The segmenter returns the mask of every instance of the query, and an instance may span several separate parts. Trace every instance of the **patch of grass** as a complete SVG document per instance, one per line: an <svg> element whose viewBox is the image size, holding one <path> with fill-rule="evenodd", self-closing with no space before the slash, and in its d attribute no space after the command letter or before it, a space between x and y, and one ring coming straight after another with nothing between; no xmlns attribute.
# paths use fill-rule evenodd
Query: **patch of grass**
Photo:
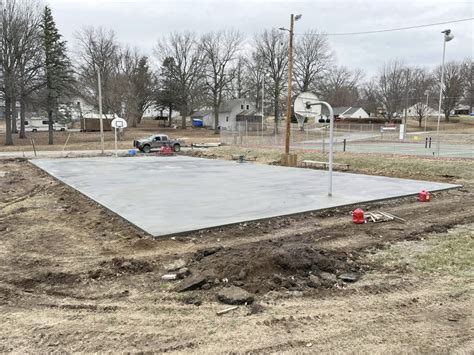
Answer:
<svg viewBox="0 0 474 355"><path fill-rule="evenodd" d="M334 154L334 162L339 163L350 164L350 171L360 173L398 177L431 180L446 180L446 177L453 176L455 179L467 181L474 181L474 161L468 160L450 160L411 156L398 156L367 154L345 153L338 152ZM231 146L223 146L210 149L204 152L203 155L214 155L220 158L230 159L233 154L243 154L249 156L257 156L257 162L267 164L273 161L279 161L283 151L276 149L250 148ZM294 150L293 152L297 154L300 163L304 160L328 161L328 154L312 151Z"/></svg>
<svg viewBox="0 0 474 355"><path fill-rule="evenodd" d="M391 270L404 272L411 271L421 274L427 274L446 275L464 278L474 278L474 225L471 225L456 229L444 234L431 235L427 240L416 242L402 242L392 246L388 249L379 253L374 256L373 262L378 266Z"/></svg>

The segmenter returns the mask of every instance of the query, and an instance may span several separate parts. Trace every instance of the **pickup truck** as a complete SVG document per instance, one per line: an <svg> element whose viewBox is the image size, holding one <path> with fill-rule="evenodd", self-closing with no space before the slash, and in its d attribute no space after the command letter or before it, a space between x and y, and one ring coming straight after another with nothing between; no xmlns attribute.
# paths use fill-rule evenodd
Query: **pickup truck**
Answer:
<svg viewBox="0 0 474 355"><path fill-rule="evenodd" d="M169 138L167 135L161 134L156 134L149 137L142 139L138 140L134 140L133 145L136 148L145 153L149 153L152 149L157 148L159 149L163 146L168 146L172 147L175 152L179 152L182 144L184 144L183 140Z"/></svg>

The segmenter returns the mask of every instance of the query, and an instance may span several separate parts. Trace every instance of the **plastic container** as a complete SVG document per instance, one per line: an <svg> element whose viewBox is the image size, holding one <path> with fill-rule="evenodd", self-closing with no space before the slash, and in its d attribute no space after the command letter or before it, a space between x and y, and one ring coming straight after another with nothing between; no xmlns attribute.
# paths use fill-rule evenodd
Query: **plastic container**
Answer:
<svg viewBox="0 0 474 355"><path fill-rule="evenodd" d="M364 212L362 209L358 208L357 209L353 211L352 215L353 219L353 223L357 224L361 224L365 223L365 219Z"/></svg>
<svg viewBox="0 0 474 355"><path fill-rule="evenodd" d="M424 190L422 190L419 194L419 201L422 202L429 202L430 200L430 193L428 191Z"/></svg>
<svg viewBox="0 0 474 355"><path fill-rule="evenodd" d="M192 119L192 123L194 127L202 127L203 125L203 120L201 119Z"/></svg>

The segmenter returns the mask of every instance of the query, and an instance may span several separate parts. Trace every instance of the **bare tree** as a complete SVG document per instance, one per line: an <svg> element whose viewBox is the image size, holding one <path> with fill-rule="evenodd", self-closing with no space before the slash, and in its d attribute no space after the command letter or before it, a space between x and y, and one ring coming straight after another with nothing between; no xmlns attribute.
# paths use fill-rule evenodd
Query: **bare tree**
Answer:
<svg viewBox="0 0 474 355"><path fill-rule="evenodd" d="M398 60L395 60L383 65L379 72L378 80L378 86L379 98L384 108L386 114L389 119L393 118L395 114L401 111L404 104L405 91L407 86L406 79L406 72L407 68L404 63Z"/></svg>
<svg viewBox="0 0 474 355"><path fill-rule="evenodd" d="M318 91L322 98L329 102L332 105L336 107L341 106L353 106L359 99L358 87L363 75L361 70L356 70L352 71L343 66L338 67L334 67L328 70L327 74L320 84Z"/></svg>
<svg viewBox="0 0 474 355"><path fill-rule="evenodd" d="M36 57L41 51L37 49L41 42L39 27L41 20L41 12L37 3L27 0L11 0L6 3L2 16L2 52L0 58L4 76L4 84L1 90L3 91L5 104L5 112L6 134L5 145L13 145L12 133L17 133L17 126L16 122L17 114L16 102L18 97L21 96L22 82L24 82L26 73L31 69L32 60L32 52Z"/></svg>
<svg viewBox="0 0 474 355"><path fill-rule="evenodd" d="M378 112L380 105L380 98L379 94L376 80L373 79L361 86L360 91L361 94L360 101L362 105L372 117L372 114L376 116Z"/></svg>
<svg viewBox="0 0 474 355"><path fill-rule="evenodd" d="M414 119L418 122L420 129L421 127L423 118L427 116L429 112L429 102L426 104L424 97L426 92L430 93L433 89L434 79L432 75L426 69L422 68L412 68L410 71L410 82L409 84L411 88L411 100L413 104L412 106L415 112Z"/></svg>
<svg viewBox="0 0 474 355"><path fill-rule="evenodd" d="M255 107L259 108L259 110L262 110L262 101L263 87L265 79L267 79L266 88L269 88L267 75L265 63L263 61L258 51L254 51L250 53L250 56L244 59L244 65L246 76L245 84L246 90L245 88L246 95L255 102Z"/></svg>
<svg viewBox="0 0 474 355"><path fill-rule="evenodd" d="M331 63L332 54L328 43L326 37L313 30L310 30L297 38L295 48L294 77L297 91L302 92L316 89L318 83L322 78L323 73L328 70Z"/></svg>
<svg viewBox="0 0 474 355"><path fill-rule="evenodd" d="M464 87L465 78L463 77L462 62L452 61L445 64L445 68L442 93L442 104L441 108L447 122L449 121L449 117L452 110L458 105L462 98ZM439 92L439 83L441 79L441 65L435 69L434 73L438 85L437 92Z"/></svg>
<svg viewBox="0 0 474 355"><path fill-rule="evenodd" d="M126 116L130 125L135 128L140 121L147 108L151 106L155 97L155 73L151 70L148 57L140 55L137 49L133 50L127 47L121 51L121 66L120 75L123 79L122 91L123 89L122 101L125 105L126 109Z"/></svg>
<svg viewBox="0 0 474 355"><path fill-rule="evenodd" d="M155 54L160 60L163 63L166 58L173 58L174 64L170 69L170 75L176 83L178 90L178 98L182 120L182 128L186 129L186 118L190 113L194 93L198 91L202 84L203 72L203 57L196 39L196 35L190 32L178 33L170 33L167 37L161 39L155 49Z"/></svg>
<svg viewBox="0 0 474 355"><path fill-rule="evenodd" d="M120 46L116 39L115 34L112 30L106 30L101 27L96 28L92 27L87 27L76 33L75 36L77 41L76 58L76 62L78 77L82 95L86 99L91 102L98 102L98 89L97 74L100 70L102 89L103 108L105 113L109 112L120 113L122 109L122 101L123 89L121 85L123 82L120 76Z"/></svg>
<svg viewBox="0 0 474 355"><path fill-rule="evenodd" d="M206 85L210 93L214 116L214 128L216 134L219 130L219 108L221 104L223 91L233 80L236 72L230 68L237 56L242 40L242 35L236 31L221 31L208 33L202 36L200 47L204 54L204 71L206 78Z"/></svg>
<svg viewBox="0 0 474 355"><path fill-rule="evenodd" d="M286 86L286 82L288 58L288 43L282 32L274 29L270 30L266 30L255 38L255 44L257 55L261 59L264 66L264 70L268 73L269 79L269 90L272 94L272 102L274 110L275 128L275 133L278 133L278 125L280 113L282 110L282 93Z"/></svg>
<svg viewBox="0 0 474 355"><path fill-rule="evenodd" d="M473 108L474 104L474 61L472 58L468 58L463 62L462 71L462 75L464 79L464 91L465 101L469 106L470 109L469 112L472 113L474 112Z"/></svg>

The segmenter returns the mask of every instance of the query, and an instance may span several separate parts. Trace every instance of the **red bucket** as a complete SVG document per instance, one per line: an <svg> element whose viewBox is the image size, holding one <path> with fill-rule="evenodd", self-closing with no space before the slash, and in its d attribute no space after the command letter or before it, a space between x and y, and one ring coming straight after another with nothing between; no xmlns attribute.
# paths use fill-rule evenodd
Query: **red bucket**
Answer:
<svg viewBox="0 0 474 355"><path fill-rule="evenodd" d="M352 215L353 219L353 223L357 224L361 224L365 223L365 219L364 212L362 209L358 208L357 209L353 211Z"/></svg>
<svg viewBox="0 0 474 355"><path fill-rule="evenodd" d="M430 193L428 191L424 190L422 190L419 194L419 201L422 202L429 202L430 200Z"/></svg>

